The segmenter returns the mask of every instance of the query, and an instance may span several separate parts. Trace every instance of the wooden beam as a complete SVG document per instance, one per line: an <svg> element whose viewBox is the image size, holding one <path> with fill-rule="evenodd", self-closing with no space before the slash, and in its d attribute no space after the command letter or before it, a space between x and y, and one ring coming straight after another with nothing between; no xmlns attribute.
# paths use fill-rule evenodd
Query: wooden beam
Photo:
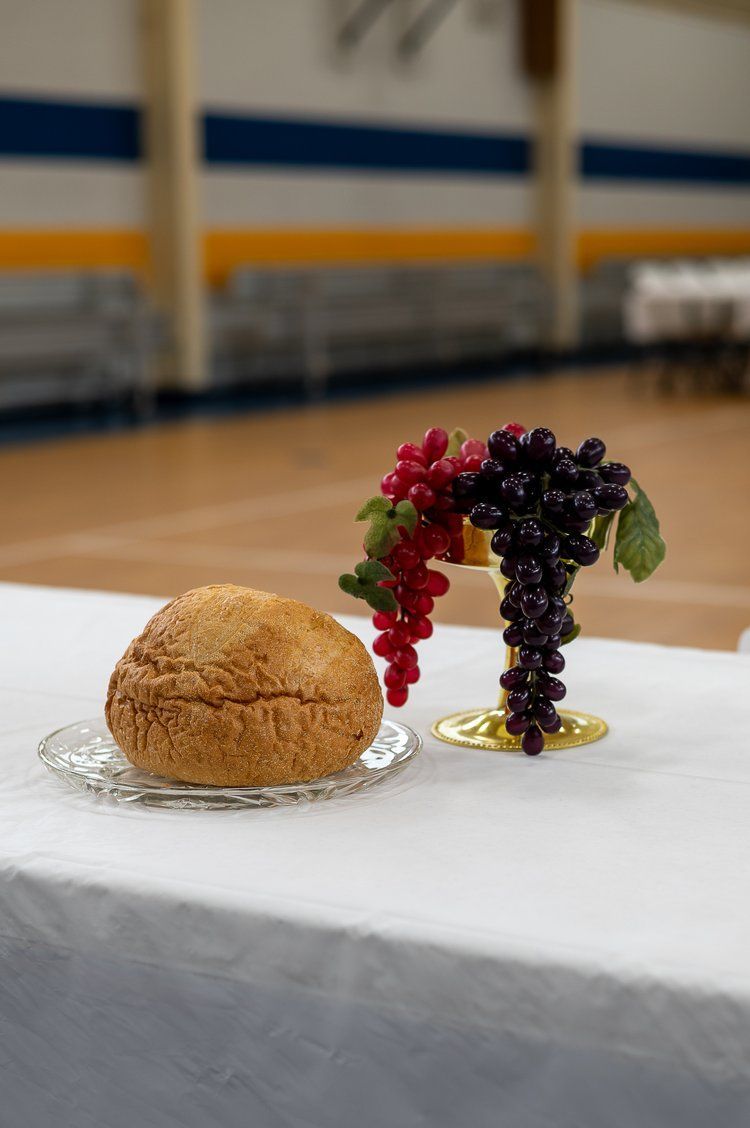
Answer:
<svg viewBox="0 0 750 1128"><path fill-rule="evenodd" d="M161 383L194 391L206 385L207 374L198 182L200 162L200 121L195 93L195 69L192 5L188 0L141 0L142 48L146 89L144 143L148 174L152 276L156 301L168 318L171 342L161 375Z"/></svg>
<svg viewBox="0 0 750 1128"><path fill-rule="evenodd" d="M553 311L549 345L561 349L575 346L578 338L578 278L575 253L574 205L577 181L574 82L575 21L577 0L545 0L539 6L551 23L544 31L535 23L535 33L546 38L541 76L534 82L536 117L534 159L536 183L539 260L552 294Z"/></svg>

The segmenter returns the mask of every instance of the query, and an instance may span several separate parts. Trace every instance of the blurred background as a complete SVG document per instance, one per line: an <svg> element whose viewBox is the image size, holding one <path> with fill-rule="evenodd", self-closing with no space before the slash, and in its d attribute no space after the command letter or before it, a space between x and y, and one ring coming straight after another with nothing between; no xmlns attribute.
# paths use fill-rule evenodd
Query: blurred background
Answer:
<svg viewBox="0 0 750 1128"><path fill-rule="evenodd" d="M230 581L282 592L334 611L361 610L338 591L335 578L360 556L353 514L393 464L395 447L433 425L461 426L480 438L509 419L552 427L569 446L598 433L652 495L668 545L667 563L642 590L601 563L576 586L578 615L588 633L731 649L750 620L750 115L750 0L13 0L0 0L0 459L5 487L0 542L0 580L171 594L199 584ZM438 612L443 619L496 625L496 608L476 577L459 575Z"/></svg>

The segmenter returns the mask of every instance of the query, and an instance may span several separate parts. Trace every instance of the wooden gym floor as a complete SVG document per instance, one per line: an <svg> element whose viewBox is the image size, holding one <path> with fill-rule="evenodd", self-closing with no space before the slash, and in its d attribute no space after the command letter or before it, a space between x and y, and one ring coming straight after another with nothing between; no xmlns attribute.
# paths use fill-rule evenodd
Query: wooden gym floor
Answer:
<svg viewBox="0 0 750 1128"><path fill-rule="evenodd" d="M552 426L560 441L572 446L591 433L605 438L611 456L629 464L655 504L668 547L667 560L650 582L635 586L627 575L615 576L608 559L581 575L576 585L576 614L587 634L734 650L741 630L750 624L750 401L683 395L664 400L657 396L650 377L611 369L579 375L564 374L540 379L462 385L389 397L221 419L205 418L133 431L7 448L0 452L4 497L0 547L0 580L170 595L198 585L228 581L283 593L332 611L367 612L337 589L337 575L360 559L361 528L352 522L361 501L377 491L381 474L392 468L397 443L418 439L428 425L459 426L480 437L510 419ZM436 607L437 620L496 626L497 603L484 577L451 569L452 590Z"/></svg>

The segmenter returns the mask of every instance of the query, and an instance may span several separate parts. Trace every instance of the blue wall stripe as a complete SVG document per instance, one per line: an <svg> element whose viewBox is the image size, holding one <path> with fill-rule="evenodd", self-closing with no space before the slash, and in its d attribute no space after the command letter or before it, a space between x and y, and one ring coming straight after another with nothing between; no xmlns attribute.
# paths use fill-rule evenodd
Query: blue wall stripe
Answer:
<svg viewBox="0 0 750 1128"><path fill-rule="evenodd" d="M656 181L677 183L750 184L750 154L635 146L587 141L581 145L579 166L582 178L595 180L606 179L621 181Z"/></svg>
<svg viewBox="0 0 750 1128"><path fill-rule="evenodd" d="M136 107L95 103L81 103L0 97L0 154L5 156L127 161L134 161L139 157L141 149L139 135L139 113Z"/></svg>
<svg viewBox="0 0 750 1128"><path fill-rule="evenodd" d="M204 153L207 164L219 166L379 170L387 172L501 176L528 174L532 164L531 140L519 134L391 127L372 124L208 112L204 117ZM139 109L134 106L0 96L0 157L17 158L30 157L69 160L135 161L140 158ZM581 145L579 165L584 180L741 185L750 184L750 153L618 144L590 139Z"/></svg>
<svg viewBox="0 0 750 1128"><path fill-rule="evenodd" d="M209 164L271 165L421 172L491 174L524 174L530 170L530 145L525 137L512 134L474 133L428 129L412 129L281 118L265 118L209 113L204 118L205 156Z"/></svg>

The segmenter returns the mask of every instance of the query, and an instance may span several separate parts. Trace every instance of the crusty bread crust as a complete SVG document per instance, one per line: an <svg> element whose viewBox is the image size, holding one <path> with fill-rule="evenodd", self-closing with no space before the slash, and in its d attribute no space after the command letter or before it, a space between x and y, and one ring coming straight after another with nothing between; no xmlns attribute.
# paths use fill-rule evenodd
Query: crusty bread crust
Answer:
<svg viewBox="0 0 750 1128"><path fill-rule="evenodd" d="M328 615L295 600L232 585L216 585L188 591L161 608L127 649L110 678L105 712L109 729L129 761L153 773L195 783L226 786L260 786L313 780L351 765L376 737L382 716L383 699L374 665L362 642Z"/></svg>

